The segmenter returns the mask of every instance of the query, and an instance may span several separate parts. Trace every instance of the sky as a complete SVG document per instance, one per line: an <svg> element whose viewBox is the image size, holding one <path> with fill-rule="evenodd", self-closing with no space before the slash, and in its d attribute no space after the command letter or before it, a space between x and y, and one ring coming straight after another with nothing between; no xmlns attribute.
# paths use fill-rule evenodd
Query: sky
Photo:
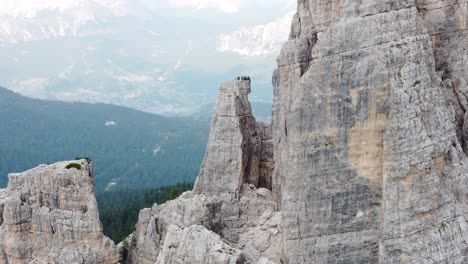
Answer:
<svg viewBox="0 0 468 264"><path fill-rule="evenodd" d="M276 57L289 33L289 25L297 3L292 0L42 0L0 0L0 57L0 85L25 95L37 98L71 101L100 102L122 105L160 114L190 114L202 106L214 102L218 86L222 81L234 78L239 75L251 75L253 79L252 101L271 102L271 76Z"/></svg>

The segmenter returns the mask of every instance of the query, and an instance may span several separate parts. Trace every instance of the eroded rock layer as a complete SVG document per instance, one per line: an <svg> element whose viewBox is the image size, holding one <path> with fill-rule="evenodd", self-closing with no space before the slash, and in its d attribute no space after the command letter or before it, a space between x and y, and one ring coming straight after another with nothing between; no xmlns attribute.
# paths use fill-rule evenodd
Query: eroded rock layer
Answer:
<svg viewBox="0 0 468 264"><path fill-rule="evenodd" d="M52 165L43 165L29 171L17 174L10 174L8 188L0 191L0 263L18 264L27 263L55 263L59 264L80 263L92 264L96 263L109 264L118 263L118 253L113 242L103 235L94 192L94 178L91 161L84 159L79 161L57 163ZM74 168L65 168L71 163L75 163Z"/></svg>

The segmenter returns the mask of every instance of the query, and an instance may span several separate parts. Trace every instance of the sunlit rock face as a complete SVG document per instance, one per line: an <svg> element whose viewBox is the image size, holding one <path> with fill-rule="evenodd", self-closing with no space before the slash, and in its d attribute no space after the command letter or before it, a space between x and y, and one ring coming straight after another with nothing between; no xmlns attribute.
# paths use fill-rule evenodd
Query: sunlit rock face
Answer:
<svg viewBox="0 0 468 264"><path fill-rule="evenodd" d="M79 161L61 162L51 165L42 165L32 170L16 174L10 174L8 188L0 191L1 224L0 229L0 263L11 263L15 264L30 263L96 263L111 264L118 263L118 253L114 244L111 240L103 235L94 192L94 177L91 161L84 159ZM74 163L73 167L67 166Z"/></svg>

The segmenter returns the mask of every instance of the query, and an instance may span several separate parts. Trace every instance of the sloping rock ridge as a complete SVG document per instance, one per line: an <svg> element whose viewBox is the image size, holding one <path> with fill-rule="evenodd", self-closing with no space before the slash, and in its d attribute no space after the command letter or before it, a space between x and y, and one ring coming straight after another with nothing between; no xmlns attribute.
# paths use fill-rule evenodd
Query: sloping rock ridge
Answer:
<svg viewBox="0 0 468 264"><path fill-rule="evenodd" d="M47 263L68 264L73 263L92 264L96 263L109 264L118 263L118 252L113 242L103 235L94 192L94 178L91 161L84 159L79 161L61 162L51 165L43 165L29 171L17 174L10 174L8 188L0 190L0 263L11 264L36 263ZM75 163L75 168L66 169L70 163Z"/></svg>
<svg viewBox="0 0 468 264"><path fill-rule="evenodd" d="M289 41L285 44L278 59L278 66L273 75L274 97L272 126L262 131L252 115L247 96L250 91L250 81L240 80L226 83L221 86L206 156L193 193L141 215L131 252L139 252L141 247L153 248L152 261L162 259L185 263L187 252L179 249L180 242L168 253L153 253L167 251L168 229L178 230L183 238L194 226L215 232L223 242L241 252L236 261L244 263L468 263L468 160L466 155L468 138L468 87L466 78L468 69L466 46L468 37L466 31L468 2L453 0L299 0L297 12L293 19ZM170 204L180 203L177 208L190 205L199 199L206 201L189 210L185 209L175 215ZM192 210L203 212L203 216L192 217ZM231 258L225 255L219 263ZM188 222L173 220L190 218ZM175 223L175 227L160 222ZM172 212L163 215L164 209ZM140 263L137 257L132 263Z"/></svg>

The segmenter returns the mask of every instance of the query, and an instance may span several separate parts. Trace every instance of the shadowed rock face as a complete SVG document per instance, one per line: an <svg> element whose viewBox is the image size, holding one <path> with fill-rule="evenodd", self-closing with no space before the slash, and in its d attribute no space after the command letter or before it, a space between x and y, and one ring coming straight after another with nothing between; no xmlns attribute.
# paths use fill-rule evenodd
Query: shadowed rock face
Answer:
<svg viewBox="0 0 468 264"><path fill-rule="evenodd" d="M17 174L10 174L8 188L0 191L1 224L0 229L0 263L20 264L25 263L98 263L109 264L118 263L118 253L112 241L103 235L94 192L94 178L91 161L81 160L72 163L78 163L82 169L71 168L66 170L66 166L73 162L62 162L51 165L43 165L29 171Z"/></svg>
<svg viewBox="0 0 468 264"><path fill-rule="evenodd" d="M463 42L466 38L467 3L463 1L429 1L393 0L337 1L301 0L292 24L290 40L284 47L278 59L278 68L274 74L274 94L273 131L275 166L273 181L273 189L282 209L286 259L290 263L467 263L466 231L468 163L462 148L464 133L461 132L466 107L465 90L466 52Z"/></svg>

